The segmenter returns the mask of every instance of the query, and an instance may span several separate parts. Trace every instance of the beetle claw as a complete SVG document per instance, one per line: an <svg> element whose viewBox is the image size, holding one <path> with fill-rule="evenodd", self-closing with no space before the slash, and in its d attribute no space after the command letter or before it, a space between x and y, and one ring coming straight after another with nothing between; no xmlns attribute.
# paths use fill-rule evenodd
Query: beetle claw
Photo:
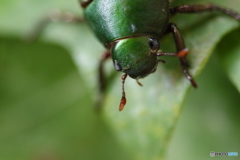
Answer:
<svg viewBox="0 0 240 160"><path fill-rule="evenodd" d="M139 79L136 79L136 81L139 86L143 86L142 83L139 82Z"/></svg>
<svg viewBox="0 0 240 160"><path fill-rule="evenodd" d="M167 64L167 62L163 60L159 59L158 62L163 62L161 63Z"/></svg>

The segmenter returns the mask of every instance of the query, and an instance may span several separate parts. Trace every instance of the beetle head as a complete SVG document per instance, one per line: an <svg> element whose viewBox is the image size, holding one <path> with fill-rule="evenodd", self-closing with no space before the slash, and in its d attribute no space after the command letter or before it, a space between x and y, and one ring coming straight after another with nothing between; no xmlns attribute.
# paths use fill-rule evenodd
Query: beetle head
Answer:
<svg viewBox="0 0 240 160"><path fill-rule="evenodd" d="M125 39L120 40L116 42L112 49L112 55L113 63L117 71L122 71L129 75L131 77L135 79L143 78L155 71L158 63L158 59L157 58L156 53L159 48L159 44L157 40L149 37L144 36L142 37L137 37Z"/></svg>
<svg viewBox="0 0 240 160"><path fill-rule="evenodd" d="M157 40L146 36L141 36L143 37L136 37L124 39L122 39L116 42L111 51L113 62L116 70L118 71L122 71L129 75L131 77L135 79L143 78L155 71L158 63L158 60L156 54L159 48L159 44Z"/></svg>

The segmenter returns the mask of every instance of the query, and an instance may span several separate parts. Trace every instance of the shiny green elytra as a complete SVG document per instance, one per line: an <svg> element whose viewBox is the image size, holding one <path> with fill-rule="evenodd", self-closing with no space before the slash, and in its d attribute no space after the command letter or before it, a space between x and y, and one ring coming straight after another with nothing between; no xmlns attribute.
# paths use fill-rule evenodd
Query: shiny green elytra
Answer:
<svg viewBox="0 0 240 160"><path fill-rule="evenodd" d="M155 39L159 40L165 28L168 23L169 15L169 4L168 0L152 0L148 1L144 0L94 0L89 4L87 5L84 11L86 19L92 29L100 41L108 48L111 43L115 41L116 42L111 50L111 54L115 68L120 71L117 66L121 66L123 72L127 73L130 77L139 79L144 77L153 72L155 69L158 61L156 55L154 56L153 52L150 47L149 42L149 38L153 37Z"/></svg>
<svg viewBox="0 0 240 160"><path fill-rule="evenodd" d="M115 40L123 38L130 37L136 35L149 35L158 38L162 35L164 29L168 23L169 15L169 4L168 0L153 0L149 1L143 0L93 0L84 10L85 17L88 23L100 41L106 46Z"/></svg>

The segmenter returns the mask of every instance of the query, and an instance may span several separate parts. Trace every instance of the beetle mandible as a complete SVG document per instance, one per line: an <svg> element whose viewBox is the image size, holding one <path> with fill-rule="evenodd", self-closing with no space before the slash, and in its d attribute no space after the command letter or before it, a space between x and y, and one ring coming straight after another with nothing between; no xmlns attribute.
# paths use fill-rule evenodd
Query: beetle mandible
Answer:
<svg viewBox="0 0 240 160"><path fill-rule="evenodd" d="M170 8L168 0L152 0L148 1L144 0L80 0L80 3L84 10L85 17L91 28L97 37L107 50L102 57L99 68L100 90L104 90L105 86L103 76L103 62L110 57L112 58L114 67L117 71L121 71L125 73L122 77L122 96L119 107L120 112L124 108L126 101L124 87L125 79L129 76L137 81L141 85L138 81L138 79L143 78L155 71L159 62L165 62L158 58L161 56L174 56L179 58L182 69L185 76L189 80L193 87L198 87L195 81L188 71L189 65L186 59L186 57L189 51L186 47L182 36L176 24L169 22L169 18L177 13L193 13L207 11L218 11L230 16L240 21L240 14L234 11L214 5L209 4L203 5L184 5ZM167 33L171 33L173 35L176 47L176 53L169 53L160 51L160 38Z"/></svg>

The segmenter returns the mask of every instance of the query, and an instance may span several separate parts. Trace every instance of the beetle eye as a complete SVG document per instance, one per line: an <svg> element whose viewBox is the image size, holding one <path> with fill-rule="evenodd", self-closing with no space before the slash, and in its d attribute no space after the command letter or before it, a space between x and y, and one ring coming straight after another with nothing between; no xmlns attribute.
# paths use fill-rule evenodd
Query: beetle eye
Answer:
<svg viewBox="0 0 240 160"><path fill-rule="evenodd" d="M159 44L157 40L153 38L149 38L148 43L149 41L149 45L151 49L152 50L157 50L159 48Z"/></svg>

